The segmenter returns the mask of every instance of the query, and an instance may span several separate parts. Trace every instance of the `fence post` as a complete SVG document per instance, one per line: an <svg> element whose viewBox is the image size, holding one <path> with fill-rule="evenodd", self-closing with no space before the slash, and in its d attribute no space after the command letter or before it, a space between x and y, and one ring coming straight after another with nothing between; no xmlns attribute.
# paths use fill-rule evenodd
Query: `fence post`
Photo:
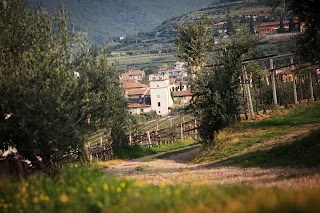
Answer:
<svg viewBox="0 0 320 213"><path fill-rule="evenodd" d="M312 78L311 69L309 72L309 76L310 90L310 101L312 101L313 103L314 99L313 86Z"/></svg>
<svg viewBox="0 0 320 213"><path fill-rule="evenodd" d="M130 130L129 135L129 145L132 145L132 134Z"/></svg>
<svg viewBox="0 0 320 213"><path fill-rule="evenodd" d="M196 140L198 137L197 124L197 120L195 118L195 136Z"/></svg>
<svg viewBox="0 0 320 213"><path fill-rule="evenodd" d="M185 139L184 138L183 131L183 123L181 123L180 131L181 133L181 140Z"/></svg>
<svg viewBox="0 0 320 213"><path fill-rule="evenodd" d="M277 100L276 84L275 79L275 72L273 71L271 71L271 79L272 83L273 97L274 105L278 105ZM270 69L273 69L274 67L273 59L270 59Z"/></svg>
<svg viewBox="0 0 320 213"><path fill-rule="evenodd" d="M294 103L297 104L298 104L297 93L295 74L296 73L292 72L293 74L293 85L294 99ZM290 60L291 64L293 64L293 57L291 57ZM294 65L292 65L291 67L292 71L294 69Z"/></svg>
<svg viewBox="0 0 320 213"><path fill-rule="evenodd" d="M150 132L148 131L147 130L147 134L149 145L150 148L152 144L151 141Z"/></svg>

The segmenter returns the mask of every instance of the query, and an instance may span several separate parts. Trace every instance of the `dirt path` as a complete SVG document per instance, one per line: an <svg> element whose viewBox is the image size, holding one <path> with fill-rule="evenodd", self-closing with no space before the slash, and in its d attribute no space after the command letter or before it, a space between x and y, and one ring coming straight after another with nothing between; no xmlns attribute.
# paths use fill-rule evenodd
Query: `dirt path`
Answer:
<svg viewBox="0 0 320 213"><path fill-rule="evenodd" d="M200 151L200 146L195 146L191 149L186 149L184 152L172 155L162 159L153 159L163 153L134 160L122 162L116 165L111 165L106 169L106 173L115 176L132 178L140 182L155 184L202 184L206 183L223 184L249 184L255 186L273 186L290 188L294 189L309 188L316 188L320 190L320 167L309 168L297 167L254 168L246 168L226 166L216 163L189 164L188 161Z"/></svg>

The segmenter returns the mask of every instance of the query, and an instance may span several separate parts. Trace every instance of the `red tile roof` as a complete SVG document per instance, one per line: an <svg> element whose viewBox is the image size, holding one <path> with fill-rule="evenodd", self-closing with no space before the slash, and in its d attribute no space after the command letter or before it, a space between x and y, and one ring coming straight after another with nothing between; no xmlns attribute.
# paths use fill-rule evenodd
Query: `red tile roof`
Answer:
<svg viewBox="0 0 320 213"><path fill-rule="evenodd" d="M127 89L134 89L141 88L145 88L145 85L137 83L138 82L132 81L122 81L122 88Z"/></svg>
<svg viewBox="0 0 320 213"><path fill-rule="evenodd" d="M149 89L143 88L142 89L138 89L130 90L128 92L128 96L139 95L146 95L149 91L149 95L150 93Z"/></svg>
<svg viewBox="0 0 320 213"><path fill-rule="evenodd" d="M188 96L192 96L192 92L189 90L183 90L181 91L174 91L173 94L174 97L181 97Z"/></svg>
<svg viewBox="0 0 320 213"><path fill-rule="evenodd" d="M260 27L267 27L276 26L280 26L280 21L275 21L277 22L265 22L260 24ZM284 21L284 25L289 24L289 21Z"/></svg>

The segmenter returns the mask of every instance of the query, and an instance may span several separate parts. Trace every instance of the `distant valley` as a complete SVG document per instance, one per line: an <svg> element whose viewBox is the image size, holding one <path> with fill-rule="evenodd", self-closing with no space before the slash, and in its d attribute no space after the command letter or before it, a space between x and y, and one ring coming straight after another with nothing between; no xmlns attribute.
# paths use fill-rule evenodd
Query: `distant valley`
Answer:
<svg viewBox="0 0 320 213"><path fill-rule="evenodd" d="M141 0L60 0L26 0L26 1L30 8L35 8L39 3L50 12L57 11L62 5L67 11L69 16L70 24L78 31L88 32L89 38L93 40L96 44L102 44L107 42L109 38L136 34L153 30L163 22L174 17L180 16L191 11L206 7L219 0L216 0Z"/></svg>

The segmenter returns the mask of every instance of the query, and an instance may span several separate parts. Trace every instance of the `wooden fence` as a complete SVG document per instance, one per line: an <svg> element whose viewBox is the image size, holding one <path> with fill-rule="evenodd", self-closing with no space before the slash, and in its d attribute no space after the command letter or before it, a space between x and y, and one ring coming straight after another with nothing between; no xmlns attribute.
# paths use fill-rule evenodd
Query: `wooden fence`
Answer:
<svg viewBox="0 0 320 213"><path fill-rule="evenodd" d="M152 131L148 131L142 134L137 134L129 133L129 145L136 145L146 147L158 146L176 143L178 139L182 139L190 138L197 139L198 137L197 125L195 120L190 120L192 121L185 122L178 125L163 129ZM109 160L114 158L112 146L108 141L103 141L101 137L100 142L94 145L87 145L89 156L90 161L103 160Z"/></svg>

